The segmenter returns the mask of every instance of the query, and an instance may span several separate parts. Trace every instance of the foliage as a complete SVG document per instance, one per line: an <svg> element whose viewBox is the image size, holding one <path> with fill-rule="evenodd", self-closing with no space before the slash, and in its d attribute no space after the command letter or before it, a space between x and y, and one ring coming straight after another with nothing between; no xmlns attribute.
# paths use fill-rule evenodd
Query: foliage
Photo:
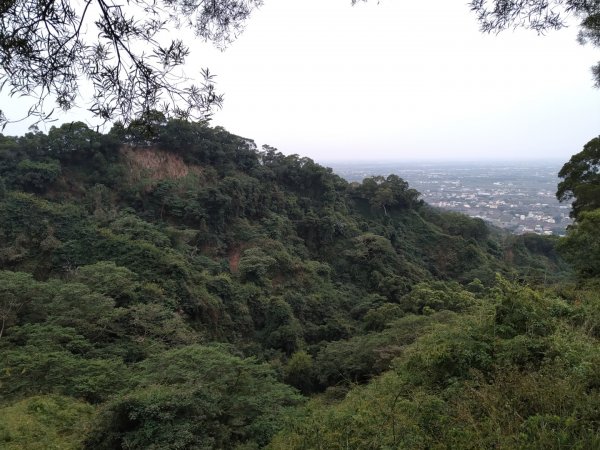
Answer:
<svg viewBox="0 0 600 450"><path fill-rule="evenodd" d="M367 199L373 208L381 208L386 216L388 215L388 210L394 208L409 208L423 204L418 201L419 194L418 191L409 188L408 183L396 175L392 174L385 178L382 176L366 177L357 190L357 195Z"/></svg>
<svg viewBox="0 0 600 450"><path fill-rule="evenodd" d="M442 313L426 316L408 315L399 319L391 321L384 330L378 333L371 332L364 335L358 335L349 339L329 343L318 353L315 363L315 369L319 382L324 386L333 386L343 383L363 383L389 369L391 361L401 353L406 345L411 344L433 324L442 323L454 319L452 315Z"/></svg>
<svg viewBox="0 0 600 450"><path fill-rule="evenodd" d="M475 303L475 298L471 293L466 291L457 283L429 282L431 283L421 283L413 287L410 293L406 295L402 298L401 303L404 311L420 314L429 314L435 311L443 310L447 310L459 312L466 309Z"/></svg>
<svg viewBox="0 0 600 450"><path fill-rule="evenodd" d="M31 301L29 297L21 294L26 291L32 281L31 275L23 273L18 274L2 273L0 277L1 282L0 287L0 339L5 330L12 325L17 322L19 312L25 305Z"/></svg>
<svg viewBox="0 0 600 450"><path fill-rule="evenodd" d="M568 229L567 235L560 243L559 248L564 256L578 271L583 278L600 278L600 209L589 211L581 212L578 221Z"/></svg>
<svg viewBox="0 0 600 450"><path fill-rule="evenodd" d="M312 391L314 382L314 365L312 357L305 351L297 351L289 359L284 369L284 380L289 384L299 389L302 393L307 394Z"/></svg>
<svg viewBox="0 0 600 450"><path fill-rule="evenodd" d="M81 98L82 85L90 84L93 90L91 98L85 99L90 105L89 110L102 120L122 119L126 122L161 106L164 113L180 117L205 118L214 106L219 106L223 98L215 93L212 75L206 70L201 72L203 79L199 86L179 78L177 71L184 63L190 51L180 38L165 41L161 34L169 28L184 26L191 29L201 38L223 45L233 39L240 31L251 11L263 2L259 0L236 1L232 0L189 2L173 0L159 4L144 0L135 0L125 7L110 0L85 1L81 4L68 0L47 2L18 0L3 3L0 12L0 81L10 95L32 95L36 101L29 112L43 120L51 116L43 101L49 97L55 99L56 106L65 111L71 109Z"/></svg>
<svg viewBox="0 0 600 450"><path fill-rule="evenodd" d="M253 359L242 359L229 353L222 347L204 347L195 345L166 352L157 357L149 359L139 365L141 380L137 387L128 394L110 402L105 406L86 443L87 448L101 449L130 448L150 449L201 448L233 448L239 444L254 443L260 445L266 444L277 427L283 408L297 403L299 399L289 387L275 381L273 370L265 364L259 364Z"/></svg>
<svg viewBox="0 0 600 450"><path fill-rule="evenodd" d="M154 111L149 132L144 119L102 135L79 123L17 137L0 136L0 177L5 183L0 199L0 408L11 425L26 420L32 432L8 430L13 444L24 446L41 430L48 429L49 445L80 448L224 448L255 449L270 445L276 448L353 448L486 448L541 448L554 442L573 447L596 443L590 424L597 405L597 339L600 334L599 301L592 272L581 270L577 285L570 281L569 268L556 251L556 239L534 236L510 237L476 219L427 207L405 181L395 176L370 178L352 185L308 158L283 154L268 145L259 150L252 141L204 124L169 119ZM575 258L585 245L590 267L595 267L594 212L584 212L561 246ZM65 406L54 422L22 410L30 402ZM73 435L70 414L82 407L81 433ZM547 286L533 289L508 280Z"/></svg>
<svg viewBox="0 0 600 450"><path fill-rule="evenodd" d="M73 450L81 448L83 433L92 417L94 412L93 408L87 404L69 397L54 395L30 397L0 408L0 416L4 420L0 420L0 446L5 450Z"/></svg>
<svg viewBox="0 0 600 450"><path fill-rule="evenodd" d="M57 161L41 162L35 162L26 159L20 162L17 166L17 182L22 186L24 191L43 192L52 183L56 180L60 173L60 166Z"/></svg>
<svg viewBox="0 0 600 450"><path fill-rule="evenodd" d="M581 326L570 326L570 320L577 314L571 305L554 297L552 291L542 294L499 279L496 286L488 292L486 301L457 319L431 327L398 354L393 363L394 368L364 387L354 386L341 402L330 402L327 397L316 397L304 408L289 416L286 427L274 438L269 448L278 449L324 448L462 448L466 449L487 448L595 448L600 442L600 433L596 425L600 394L594 367L600 356L596 338L591 338Z"/></svg>
<svg viewBox="0 0 600 450"><path fill-rule="evenodd" d="M570 160L560 169L559 176L564 179L559 183L556 195L559 200L564 201L574 199L572 206L571 216L577 220L582 212L585 211L600 208L600 136L588 142L584 147L582 151L572 156Z"/></svg>

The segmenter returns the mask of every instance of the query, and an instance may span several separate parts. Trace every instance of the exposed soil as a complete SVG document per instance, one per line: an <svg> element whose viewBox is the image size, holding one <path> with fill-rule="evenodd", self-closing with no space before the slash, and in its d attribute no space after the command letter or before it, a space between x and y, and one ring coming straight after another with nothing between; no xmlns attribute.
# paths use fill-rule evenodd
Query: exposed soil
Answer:
<svg viewBox="0 0 600 450"><path fill-rule="evenodd" d="M145 178L157 181L167 179L178 179L186 176L191 172L201 174L201 168L187 165L179 155L167 152L156 148L144 147L122 146L121 152L127 162L131 179L135 181Z"/></svg>
<svg viewBox="0 0 600 450"><path fill-rule="evenodd" d="M235 248L233 249L232 249L229 255L229 262L230 270L233 274L238 272L240 258L241 256L241 248Z"/></svg>

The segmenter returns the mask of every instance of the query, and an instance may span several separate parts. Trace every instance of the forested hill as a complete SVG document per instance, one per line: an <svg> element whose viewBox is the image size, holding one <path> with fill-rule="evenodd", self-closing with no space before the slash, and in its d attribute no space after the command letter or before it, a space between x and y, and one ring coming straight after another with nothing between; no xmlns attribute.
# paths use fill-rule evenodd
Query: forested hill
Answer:
<svg viewBox="0 0 600 450"><path fill-rule="evenodd" d="M398 176L368 178L352 185L306 157L286 156L267 146L258 151L253 142L201 123L159 120L115 127L103 136L78 122L20 137L0 136L0 448L176 449L241 448L435 448L436 442L457 442L449 448L482 448L474 442L506 449L522 438L526 449L559 435L567 443L597 443L597 363L598 295L574 286L570 270L557 254L554 240L533 235L516 237L488 227L483 221L431 208L419 199L419 194ZM506 407L516 385L514 396L565 395L511 414ZM468 395L484 396L483 406ZM558 383L563 392L550 391ZM515 402L536 402L519 397Z"/></svg>

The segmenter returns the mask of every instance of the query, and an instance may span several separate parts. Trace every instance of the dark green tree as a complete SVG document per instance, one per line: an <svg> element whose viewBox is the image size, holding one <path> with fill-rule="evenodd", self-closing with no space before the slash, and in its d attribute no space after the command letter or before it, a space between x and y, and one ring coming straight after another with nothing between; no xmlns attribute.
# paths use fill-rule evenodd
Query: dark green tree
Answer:
<svg viewBox="0 0 600 450"><path fill-rule="evenodd" d="M560 201L565 201L574 199L572 206L571 216L577 220L582 211L592 210L596 208L600 208L600 137L597 137L586 143L582 151L572 156L570 160L564 164L558 175L564 179L559 183L556 195Z"/></svg>
<svg viewBox="0 0 600 450"><path fill-rule="evenodd" d="M1 339L6 329L17 321L19 311L27 304L31 301L32 295L23 295L33 283L31 275L23 273L4 272L0 272L0 337Z"/></svg>
<svg viewBox="0 0 600 450"><path fill-rule="evenodd" d="M61 172L61 167L59 162L55 160L49 160L44 162L40 161L32 161L28 159L23 159L16 167L17 176L16 180L23 188L23 190L37 192L43 192L57 179Z"/></svg>
<svg viewBox="0 0 600 450"><path fill-rule="evenodd" d="M559 247L561 253L578 271L581 276L587 278L600 277L600 209L596 209L592 211L585 211L580 214L575 225L570 227L565 238L561 240Z"/></svg>
<svg viewBox="0 0 600 450"><path fill-rule="evenodd" d="M300 399L293 389L277 381L273 370L266 364L260 364L251 358L244 359L230 354L225 348L216 346L208 347L192 345L167 352L140 364L139 385L127 395L116 398L103 409L88 439L86 449L133 449L234 448L242 444L265 445L278 428L284 408L297 403Z"/></svg>

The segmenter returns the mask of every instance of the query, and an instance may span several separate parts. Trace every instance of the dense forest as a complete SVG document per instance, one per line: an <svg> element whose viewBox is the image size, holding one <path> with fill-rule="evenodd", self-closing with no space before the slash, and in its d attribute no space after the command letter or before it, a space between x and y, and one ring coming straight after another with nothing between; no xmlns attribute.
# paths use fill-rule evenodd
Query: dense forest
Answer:
<svg viewBox="0 0 600 450"><path fill-rule="evenodd" d="M479 220L432 208L404 180L394 175L349 183L307 157L290 156L206 124L164 119L160 114L101 134L80 123L65 124L46 133L34 130L21 137L0 136L0 449L515 449L600 449L600 206L598 202L598 142L594 141L563 167L559 196L574 199L575 224L565 238L510 235Z"/></svg>

